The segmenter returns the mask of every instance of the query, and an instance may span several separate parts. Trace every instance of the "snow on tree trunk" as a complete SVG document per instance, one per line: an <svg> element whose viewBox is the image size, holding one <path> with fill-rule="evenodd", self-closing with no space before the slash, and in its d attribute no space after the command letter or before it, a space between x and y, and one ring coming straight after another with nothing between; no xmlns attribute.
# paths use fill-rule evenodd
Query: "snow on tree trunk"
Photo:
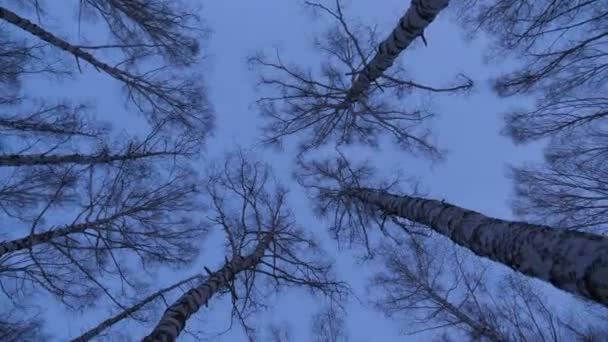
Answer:
<svg viewBox="0 0 608 342"><path fill-rule="evenodd" d="M110 318L105 320L95 327L87 331L87 332L72 340L72 342L83 342L88 341L113 325L130 316L138 311L146 305L152 302L160 297L164 294L178 287L201 277L200 274L181 281L168 287L162 289L152 294L125 310Z"/></svg>
<svg viewBox="0 0 608 342"><path fill-rule="evenodd" d="M76 154L60 155L33 154L29 155L4 155L0 156L0 167L4 167L46 165L67 163L84 165L110 163L112 162L119 161L134 160L149 157L158 156L170 153L156 152L136 152L119 155L115 155L104 153L93 155Z"/></svg>
<svg viewBox="0 0 608 342"><path fill-rule="evenodd" d="M401 52L407 48L418 36L422 36L424 29L433 21L440 11L447 7L449 0L412 0L411 5L387 39L382 42L379 46L378 51L374 57L358 75L348 93L343 105L347 107L356 101L370 86L370 84L383 74L388 68L392 66L395 60Z"/></svg>
<svg viewBox="0 0 608 342"><path fill-rule="evenodd" d="M207 305L210 299L221 289L229 286L237 274L241 272L256 266L261 260L265 251L269 247L273 237L272 233L268 233L260 240L253 253L245 257L238 255L235 256L219 270L211 274L206 282L188 291L169 307L165 311L159 322L152 332L142 340L145 342L162 342L175 341L184 328L186 323L190 316L197 312L202 305Z"/></svg>
<svg viewBox="0 0 608 342"><path fill-rule="evenodd" d="M100 226L110 223L119 218L136 212L138 210L128 210L97 221L66 225L61 228L49 230L38 234L32 234L26 237L10 241L0 242L0 257L5 254L25 249L29 249L37 245L47 243L58 237L81 233L88 229L94 229Z"/></svg>
<svg viewBox="0 0 608 342"><path fill-rule="evenodd" d="M365 203L376 207L385 213L398 216L427 226L478 255L503 264L526 275L546 281L563 290L579 295L608 306L608 238L598 235L582 232L551 228L546 226L496 219L440 201L392 194L365 188L352 188L343 190L345 195L354 197Z"/></svg>

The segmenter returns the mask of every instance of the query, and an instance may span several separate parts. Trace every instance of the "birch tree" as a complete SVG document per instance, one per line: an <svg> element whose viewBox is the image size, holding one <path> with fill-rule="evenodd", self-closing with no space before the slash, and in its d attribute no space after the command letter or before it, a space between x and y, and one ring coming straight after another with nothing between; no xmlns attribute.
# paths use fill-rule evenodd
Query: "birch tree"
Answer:
<svg viewBox="0 0 608 342"><path fill-rule="evenodd" d="M152 1L135 16L134 5L147 5L143 2L121 1L81 1L83 11L93 5L107 20L117 44L76 46L7 8L1 7L0 65L0 211L3 221L0 245L0 283L5 297L24 302L33 291L48 292L72 308L90 305L102 293L119 307L123 307L120 296L134 288L145 289L142 272L135 278L134 271L145 272L159 265L184 266L198 254L196 241L205 232L196 221L189 218L189 212L197 209L196 174L184 166L184 160L199 153L201 139L192 139L207 132L191 125L176 135L176 117L155 114L163 105L167 111L187 108L175 100L195 94L186 92L193 83L175 78L180 74L168 75L169 68L184 68L195 62L198 50L187 22L192 16L170 12L170 5ZM157 109L151 111L137 104L137 95L127 94L139 109L152 115L148 132L140 136L129 135L92 116L89 105L76 99L37 98L23 89L22 83L45 78L61 78L72 76L74 69L82 71L80 60L99 66L102 72L115 72L110 76L149 79L141 99L148 101ZM141 73L143 60L164 55L167 67ZM42 1L22 3L33 6L40 25L48 17ZM197 104L204 92L186 102L203 119L210 114ZM111 61L101 62L87 51L115 51ZM192 52L169 63L170 53L184 51L187 44ZM70 66L60 54L69 52L76 62ZM141 45L128 46L131 38L140 40ZM117 280L123 285L119 291L111 283Z"/></svg>
<svg viewBox="0 0 608 342"><path fill-rule="evenodd" d="M0 35L0 76L0 106L14 105L21 100L20 92L23 75L62 76L68 75L69 71L62 66L53 55L45 48L44 44L37 44L21 39L15 39L6 29L8 25L3 22L0 26L1 30Z"/></svg>
<svg viewBox="0 0 608 342"><path fill-rule="evenodd" d="M166 62L180 66L187 66L196 62L200 47L200 39L205 37L207 33L198 14L201 9L183 1L109 0L84 0L74 5L74 12L78 14L78 26L82 27L89 22L106 27L109 34L109 41L105 44L78 45L84 49L97 51L110 50L118 50L132 61L136 61L154 55L163 56ZM34 14L39 23L46 21L51 15L48 10L51 1L23 1L23 7ZM86 36L81 35L78 39L89 40Z"/></svg>
<svg viewBox="0 0 608 342"><path fill-rule="evenodd" d="M199 76L189 70L199 61L199 41L204 32L196 27L199 18L177 2L88 0L73 3L79 15L78 35L61 36L45 29L45 24L52 16L45 1L27 1L0 8L0 201L0 215L4 227L0 231L0 286L3 304L12 304L11 310L19 319L7 319L0 328L6 339L45 339L37 335L40 322L29 326L30 295L48 294L62 302L68 310L99 305L101 297L120 310L127 310L126 300L133 292L147 290L146 277L159 266L184 267L195 259L206 229L191 214L200 210L197 174L187 167L188 159L197 156L212 123L212 114ZM88 71L87 66L115 79L125 88L127 102L148 119L149 126L143 125L143 134L129 134L91 115L91 104L76 98L35 97L23 84L44 79L63 79ZM109 41L103 42L83 38L86 22L91 20L107 25ZM11 338L29 329L33 333Z"/></svg>
<svg viewBox="0 0 608 342"><path fill-rule="evenodd" d="M3 341L31 341L49 338L42 331L42 322L37 316L23 317L16 312L13 306L9 312L9 305L4 305L3 311L0 315L0 339Z"/></svg>
<svg viewBox="0 0 608 342"><path fill-rule="evenodd" d="M199 150L196 144L184 137L170 138L160 132L164 129L162 124L156 126L142 139L124 134L119 134L114 140L108 135L97 134L84 137L93 139L79 139L83 135L90 134L83 130L64 132L47 132L48 138L44 136L46 132L31 134L30 129L39 129L39 128L20 126L7 130L0 141L6 140L10 142L0 156L0 167L28 167L70 164L81 166L103 164L109 164L148 158L169 159L184 159L195 155ZM19 122L24 125L29 124L33 125L44 124L43 122L30 121L25 124L23 119L13 119L12 123ZM34 143L29 142L33 137L37 141ZM59 140L53 144L52 139ZM55 108L49 111L56 113ZM73 146L78 144L86 146ZM45 144L39 144L42 140ZM15 134L11 138L11 133Z"/></svg>
<svg viewBox="0 0 608 342"><path fill-rule="evenodd" d="M233 318L240 322L247 335L252 339L255 329L247 323L248 317L273 294L290 287L302 287L336 300L348 291L346 285L336 280L331 273L331 266L311 235L296 225L286 203L287 191L272 182L273 178L268 166L261 162L249 161L241 152L228 157L223 165L219 166L210 173L207 189L210 197L210 205L213 211L208 217L210 229L220 229L225 235L226 258L223 264L214 271L206 267L202 271L200 281L167 307L156 326L144 341L173 341L179 336L191 316L198 312L214 298L226 294L230 296L233 308Z"/></svg>
<svg viewBox="0 0 608 342"><path fill-rule="evenodd" d="M281 325L271 324L266 328L267 334L266 340L273 342L293 342L290 326L285 324Z"/></svg>
<svg viewBox="0 0 608 342"><path fill-rule="evenodd" d="M139 313L142 309L163 299L173 290L193 284L197 280L201 280L201 275L196 275L188 278L154 292L142 299L137 301L135 304L119 312L110 318L106 319L76 338L72 339L73 342L84 342L101 335L108 329L126 319L130 318Z"/></svg>
<svg viewBox="0 0 608 342"><path fill-rule="evenodd" d="M360 240L366 237L370 226L377 224L382 228L393 218L400 218L421 224L476 254L502 264L516 271L552 284L556 287L573 294L604 305L608 303L607 283L608 279L608 239L601 236L582 232L556 229L548 226L497 219L446 202L392 192L391 187L377 188L365 183L373 172L369 167L354 168L343 158L336 160L301 162L300 184L312 190L317 211L330 218L332 231L338 236L349 235Z"/></svg>
<svg viewBox="0 0 608 342"><path fill-rule="evenodd" d="M514 69L498 77L494 82L496 92L503 97L527 96L536 101L532 106L518 106L506 114L506 125L504 132L518 144L549 138L549 143L545 153L545 163L532 163L512 169L511 175L515 183L516 197L514 201L515 213L528 220L547 223L564 228L604 232L607 217L605 211L605 169L601 161L605 160L606 138L606 115L608 108L606 78L608 61L606 45L608 41L608 4L604 1L548 1L475 0L464 2L460 12L463 23L472 32L482 31L490 34L494 42L491 56L499 60L498 56L510 56L521 62Z"/></svg>
<svg viewBox="0 0 608 342"><path fill-rule="evenodd" d="M346 312L335 306L330 305L320 309L313 317L311 328L315 342L342 342L350 340L345 324L344 316L346 316Z"/></svg>
<svg viewBox="0 0 608 342"><path fill-rule="evenodd" d="M265 143L281 143L287 136L302 133L300 151L306 151L329 143L346 144L358 142L374 146L382 134L388 134L403 148L437 157L440 151L429 140L429 132L423 125L431 115L429 111L407 103L405 99L415 91L425 92L452 93L467 90L472 86L471 80L461 75L455 84L443 87L432 86L410 80L402 67L393 65L398 57L420 36L424 39L423 32L448 4L448 0L414 0L391 33L381 42L377 39L376 32L370 28L350 24L345 16L340 1L336 1L334 6L327 6L321 3L306 1L307 5L317 12L329 17L337 23L314 45L324 60L318 73L283 61L278 52L275 58L269 58L260 53L250 58L251 65L260 71L260 87L268 93L257 101L261 113L269 122L265 128Z"/></svg>
<svg viewBox="0 0 608 342"><path fill-rule="evenodd" d="M173 169L166 176L142 162L126 164L108 169L92 168L70 180L78 185L63 195L61 187L53 193L69 200L69 205L55 206L55 196L51 196L47 203L43 203L39 213L26 221L16 220L7 220L3 223L14 228L2 230L14 232L12 236L0 242L0 281L3 290L9 298L21 298L33 289L43 289L70 306L90 305L92 299L104 293L117 305L121 305L109 282L113 279L120 279L125 287L137 288L145 285L135 273L150 270L159 264L176 266L188 264L197 254L198 247L197 243L204 231L200 225L189 217L191 212L197 210L195 181L190 170ZM66 177L70 176L70 167L65 167ZM139 271L138 264L144 268Z"/></svg>
<svg viewBox="0 0 608 342"><path fill-rule="evenodd" d="M408 336L431 330L454 336L457 332L464 333L470 340L511 341L499 323L494 312L488 309L483 301L478 298L484 287L488 287L483 279L485 268L479 268L476 274L464 274L463 265L458 259L452 264L448 259L455 256L446 251L446 246L437 243L433 245L427 241L408 240L401 246L410 248L398 248L392 245L385 244L381 253L386 267L374 276L372 284L375 305L389 317L397 318L401 324L407 326L403 330Z"/></svg>
<svg viewBox="0 0 608 342"><path fill-rule="evenodd" d="M535 222L545 222L560 228L582 230L605 234L607 230L608 216L606 196L608 188L606 183L607 175L605 167L608 155L608 132L599 127L588 127L576 133L570 134L562 134L554 139L545 150L545 164L531 163L522 167L512 168L510 174L515 184L515 197L512 202L516 214Z"/></svg>
<svg viewBox="0 0 608 342"><path fill-rule="evenodd" d="M606 87L604 80L606 76L606 54L605 47L608 36L606 29L608 6L604 1L595 0L574 2L562 0L553 1L472 0L464 3L460 15L465 26L473 30L478 29L490 33L495 42L494 53L504 55L515 54L523 63L512 72L500 76L495 82L495 88L500 95L507 96L532 93L539 96L534 110L513 112L507 116L507 132L517 141L523 142L553 135L560 131L587 124L604 117L600 108L606 106L603 97Z"/></svg>
<svg viewBox="0 0 608 342"><path fill-rule="evenodd" d="M541 293L540 289L522 276L512 273L498 276L490 270L488 263L473 259L469 254L435 238L402 241L407 249L385 244L381 253L385 268L374 276L371 288L376 306L388 316L397 320L407 335L413 335L429 331L436 331L441 341L455 341L465 339L472 341L601 341L597 338L605 334L600 327L601 321L592 318L597 316L589 314L590 320L582 321L558 312Z"/></svg>
<svg viewBox="0 0 608 342"><path fill-rule="evenodd" d="M187 74L170 69L167 64L142 72L137 70L141 63L134 63L138 59L149 56L159 50L176 59L175 54L185 49L182 45L190 45L190 53L185 53L180 64L192 64L192 60L198 51L194 40L164 30L167 25L174 31L188 29L187 23L180 23L179 15L168 12L172 7L163 2L135 3L128 1L109 2L92 0L80 3L85 9L91 7L102 15L107 11L111 12L104 17L114 37L124 41L118 46L80 46L73 44L5 7L0 7L0 19L14 27L26 32L40 40L74 57L78 67L81 60L121 83L126 92L127 98L134 108L142 113L153 124L163 121L180 130L182 134L189 133L192 137L204 138L211 127L212 121L211 110L198 75L191 72ZM115 47L126 53L126 58L115 62L104 62L89 52L101 48L111 49ZM129 39L137 39L145 34L154 43L147 45L145 40L130 47L125 37L133 32ZM172 47L176 49L170 53L166 52ZM135 25L126 23L134 20ZM134 58L133 53L141 56ZM187 21L187 17L181 18ZM168 17L163 18L155 15Z"/></svg>
<svg viewBox="0 0 608 342"><path fill-rule="evenodd" d="M186 137L171 138L161 133L163 129L160 124L142 139L122 134L113 139L99 123L84 117L85 109L60 105L50 108L46 107L31 114L7 116L0 144L0 211L11 217L27 220L39 207L52 200L53 206L62 205L74 198L62 196L79 186L78 178L86 173L92 168L97 168L99 173L108 168L114 168L140 161L155 162L166 165L176 162L181 163L185 158L195 155L200 148Z"/></svg>

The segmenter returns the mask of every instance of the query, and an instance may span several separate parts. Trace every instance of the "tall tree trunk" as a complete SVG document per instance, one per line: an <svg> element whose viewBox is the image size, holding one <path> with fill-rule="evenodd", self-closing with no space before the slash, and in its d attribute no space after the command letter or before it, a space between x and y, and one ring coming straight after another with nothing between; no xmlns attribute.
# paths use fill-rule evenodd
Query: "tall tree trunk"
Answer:
<svg viewBox="0 0 608 342"><path fill-rule="evenodd" d="M128 84L133 84L133 76L126 72L117 68L113 67L106 63L100 61L91 54L78 47L72 45L64 40L45 30L36 24L3 7L0 7L0 18L14 25L48 43L69 53L70 53L78 59L85 60L97 69L102 70L114 78Z"/></svg>
<svg viewBox="0 0 608 342"><path fill-rule="evenodd" d="M259 242L252 254L245 257L239 255L233 256L233 258L220 269L209 276L208 281L190 290L183 295L166 310L157 325L151 333L142 340L145 342L162 342L175 341L184 328L186 323L190 316L197 312L202 305L207 305L210 299L221 289L229 286L237 274L255 266L260 263L266 249L268 249L273 238L273 233L267 233Z"/></svg>
<svg viewBox="0 0 608 342"><path fill-rule="evenodd" d="M112 317L105 320L95 327L89 330L80 336L73 339L72 342L83 342L88 341L113 325L117 323L138 311L143 307L157 299L164 294L184 284L201 277L199 274L181 281L168 287L162 289L152 294L140 301L136 304L124 310Z"/></svg>
<svg viewBox="0 0 608 342"><path fill-rule="evenodd" d="M56 155L37 154L23 155L0 155L0 167L5 167L46 165L57 164L63 164L67 163L85 165L110 163L117 161L135 160L149 157L160 156L170 154L169 152L131 152L133 153L119 154L112 154L102 153L90 155L78 154Z"/></svg>
<svg viewBox="0 0 608 342"><path fill-rule="evenodd" d="M111 216L91 222L87 222L83 223L66 225L60 228L50 230L36 234L32 234L26 237L0 243L0 257L5 254L18 251L24 249L29 249L37 245L47 243L56 238L73 234L81 233L88 229L94 229L109 223L121 217L129 215L141 210L137 208L135 209L127 210Z"/></svg>
<svg viewBox="0 0 608 342"><path fill-rule="evenodd" d="M389 215L395 215L425 225L478 255L483 256L507 266L526 275L549 282L560 289L579 295L608 306L608 238L588 233L551 228L546 226L496 219L440 201L393 194L365 188L344 188L344 194L358 199L366 204L374 206Z"/></svg>
<svg viewBox="0 0 608 342"><path fill-rule="evenodd" d="M388 68L392 66L395 60L401 52L407 48L418 36L422 36L425 28L433 21L440 11L447 7L449 0L412 0L411 5L387 39L380 44L377 53L356 78L351 88L349 89L347 97L343 104L345 108L357 101L359 97L369 88L371 83L378 79Z"/></svg>
<svg viewBox="0 0 608 342"><path fill-rule="evenodd" d="M0 119L0 126L9 129L28 132L36 132L49 133L59 135L80 136L91 137L93 138L97 136L96 134L84 132L68 126L62 128L61 124L55 125L51 123L37 122L33 120L21 119Z"/></svg>

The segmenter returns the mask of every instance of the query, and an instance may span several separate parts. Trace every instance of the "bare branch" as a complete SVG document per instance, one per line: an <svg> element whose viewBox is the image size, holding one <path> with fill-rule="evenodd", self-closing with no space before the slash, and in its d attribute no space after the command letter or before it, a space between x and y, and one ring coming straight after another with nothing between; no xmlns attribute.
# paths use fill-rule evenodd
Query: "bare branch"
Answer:
<svg viewBox="0 0 608 342"><path fill-rule="evenodd" d="M322 146L332 141L339 145L359 142L375 147L381 134L389 134L403 148L413 152L420 152L433 157L439 157L442 153L430 142L428 130L421 125L432 115L425 110L395 102L414 89L435 92L456 92L469 89L473 83L468 79L457 85L444 88L422 85L416 82L403 79L404 71L399 68L389 69L399 54L410 44L447 4L447 1L415 0L392 33L385 41L378 43L374 30L369 28L351 27L345 18L339 0L333 9L317 2L306 2L310 6L330 16L337 21L337 26L329 30L323 38L315 42L324 59L319 77L309 70L284 63L278 53L273 61L260 54L250 58L250 63L261 71L259 85L268 90L272 95L261 97L257 102L260 111L269 122L265 129L266 134L265 143L280 144L287 136L299 133L306 133L299 148L303 152Z"/></svg>
<svg viewBox="0 0 608 342"><path fill-rule="evenodd" d="M247 323L247 316L260 305L258 296L262 296L265 302L270 294L261 294L264 283L271 288L271 293L276 293L284 287L302 287L325 295L333 301L349 291L346 285L333 279L331 272L331 264L323 259L316 242L301 229L294 224L292 214L286 207L286 192L280 187L269 182L272 178L268 165L261 162L250 161L241 153L231 154L221 166L210 172L208 188L216 215L212 216L211 223L218 226L226 235L228 257L218 271L208 271L209 275L206 281L191 289L170 306L164 313L157 326L144 340L149 341L174 340L184 328L188 319L213 297L222 293L231 294L234 316L240 322L247 336L252 339L256 330Z"/></svg>
<svg viewBox="0 0 608 342"><path fill-rule="evenodd" d="M179 79L174 75L161 75L162 67L137 75L110 65L95 58L92 54L72 45L66 41L45 30L41 27L5 8L0 7L0 17L11 24L24 30L44 41L81 59L86 61L98 70L103 72L122 83L126 88L128 98L138 110L145 114L150 121L155 124L165 120L184 130L193 132L193 136L204 136L211 127L212 120L210 107L204 95L202 85L197 81L198 77L183 77Z"/></svg>
<svg viewBox="0 0 608 342"><path fill-rule="evenodd" d="M347 215L351 217L365 213L381 213L410 220L426 226L434 231L478 255L500 263L526 275L549 283L567 292L603 305L608 305L608 293L603 290L608 282L608 238L598 235L574 231L559 230L548 226L497 219L441 201L397 193L366 187L343 186L339 181L346 160L335 162L327 162L328 168L315 170L313 161L312 172L303 178L320 178L328 187L315 186L313 181L309 187L315 191L316 206L332 210L338 208L343 214L339 217L333 216L333 226L342 226L355 232L362 224L352 227L342 223L342 217ZM348 206L353 202L358 204ZM366 208L373 208L373 212Z"/></svg>

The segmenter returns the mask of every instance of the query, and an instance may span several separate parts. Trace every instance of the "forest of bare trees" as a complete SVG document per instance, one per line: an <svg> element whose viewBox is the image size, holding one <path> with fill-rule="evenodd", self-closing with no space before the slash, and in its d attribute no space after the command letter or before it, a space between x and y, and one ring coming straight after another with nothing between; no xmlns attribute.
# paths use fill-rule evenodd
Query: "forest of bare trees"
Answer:
<svg viewBox="0 0 608 342"><path fill-rule="evenodd" d="M287 49L260 47L255 51L236 50L255 78L256 100L234 125L258 132L256 141L236 141L221 136L224 113L215 110L214 96L225 85L210 81L214 70L213 32L204 6L193 0L86 0L58 2L48 0L0 1L0 244L0 341L135 341L216 340L345 342L363 340L355 332L373 325L356 317L353 306L389 321L403 340L470 341L605 341L608 337L608 124L608 1L525 0L412 0L384 23L371 23L345 0L297 1L298 13L324 29L304 37L292 36L294 42L311 38L317 60L305 64ZM429 105L450 97L478 96L489 80L495 101L518 101L505 113L485 107L486 115L502 116L502 135L519 148L542 143L542 159L508 166L506 181L512 183L512 196L499 199L508 204L513 216L499 218L458 203L466 198L437 198L422 191L418 182L371 160L379 151L393 147L400 159L441 167L451 157L432 124L438 117L455 114L445 107ZM431 44L444 44L437 25L447 25L469 39L484 39L486 62L499 71L492 76L453 71L438 84L424 79L425 64L411 66L408 57ZM89 78L98 79L88 83L93 100L54 89ZM226 15L235 31L253 28ZM288 155L288 167L267 156L279 153ZM220 72L224 83L245 82L226 79L237 74ZM244 120L256 113L261 123ZM231 102L241 102L240 94L232 93ZM278 310L287 305L289 316Z"/></svg>

